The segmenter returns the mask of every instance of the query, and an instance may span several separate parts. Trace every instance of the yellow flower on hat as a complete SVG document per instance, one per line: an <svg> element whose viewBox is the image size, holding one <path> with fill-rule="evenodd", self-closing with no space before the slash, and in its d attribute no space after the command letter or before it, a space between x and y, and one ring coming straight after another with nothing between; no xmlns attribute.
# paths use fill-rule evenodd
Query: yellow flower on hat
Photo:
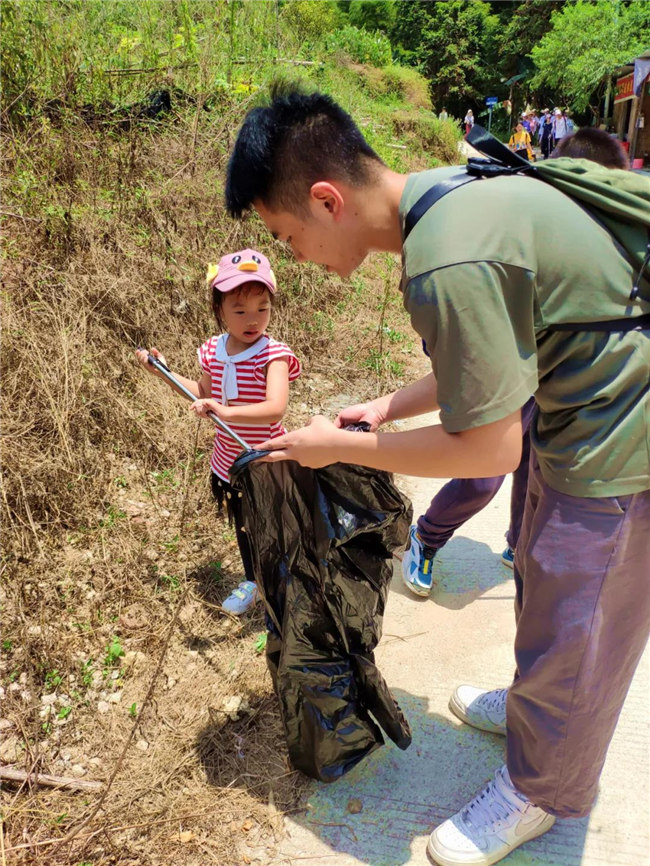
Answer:
<svg viewBox="0 0 650 866"><path fill-rule="evenodd" d="M219 270L218 264L214 263L209 263L207 272L206 277L206 281L209 285L217 277Z"/></svg>

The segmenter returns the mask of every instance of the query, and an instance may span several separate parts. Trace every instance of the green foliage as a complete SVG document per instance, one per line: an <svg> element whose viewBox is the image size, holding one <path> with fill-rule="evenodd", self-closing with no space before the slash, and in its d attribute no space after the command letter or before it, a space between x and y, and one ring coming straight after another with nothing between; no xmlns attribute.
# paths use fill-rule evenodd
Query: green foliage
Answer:
<svg viewBox="0 0 650 866"><path fill-rule="evenodd" d="M391 44L388 38L378 31L374 33L359 29L351 25L348 25L327 36L325 42L326 50L331 54L342 52L358 63L370 64L377 67L382 67L392 63L392 53Z"/></svg>
<svg viewBox="0 0 650 866"><path fill-rule="evenodd" d="M373 97L393 99L398 102L407 102L416 107L427 109L431 109L431 101L428 82L416 69L395 64L380 68L368 67L362 73L365 86L367 90Z"/></svg>
<svg viewBox="0 0 650 866"><path fill-rule="evenodd" d="M460 1L431 3L401 0L398 4L393 38L400 46L399 56L419 67L431 82L431 91L436 111L444 103L453 115L462 116L469 104L480 104L498 79L497 66L497 35L499 31L499 18L492 14L488 3L480 2L465 3Z"/></svg>
<svg viewBox="0 0 650 866"><path fill-rule="evenodd" d="M287 24L303 39L314 41L319 40L337 27L340 15L339 11L335 3L330 0L320 0L320 2L313 2L313 0L287 0L282 9L282 20Z"/></svg>
<svg viewBox="0 0 650 866"><path fill-rule="evenodd" d="M552 15L552 28L531 51L537 70L530 85L537 87L546 84L555 89L563 102L580 112L590 104L594 113L599 116L599 103L610 76L622 65L629 62L650 45L650 3L634 3L629 6L609 0L597 3L583 2L568 4Z"/></svg>
<svg viewBox="0 0 650 866"><path fill-rule="evenodd" d="M372 31L380 31L389 36L395 21L396 10L394 0L352 0L349 5L349 23L357 28Z"/></svg>

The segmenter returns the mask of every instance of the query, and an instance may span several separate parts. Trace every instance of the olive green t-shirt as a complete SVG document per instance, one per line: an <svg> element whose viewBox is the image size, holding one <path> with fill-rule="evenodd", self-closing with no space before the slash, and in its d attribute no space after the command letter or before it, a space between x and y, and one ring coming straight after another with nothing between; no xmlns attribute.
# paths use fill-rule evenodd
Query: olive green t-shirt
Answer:
<svg viewBox="0 0 650 866"><path fill-rule="evenodd" d="M551 332L549 324L614 320L627 312L650 313L650 303L638 300L631 305L632 267L616 248L610 235L572 199L540 180L516 175L475 181L448 193L424 214L404 243L402 292L413 326L426 343L438 382L441 425L452 433L491 423L519 409L533 393L539 408L530 433L546 483L559 492L582 497L616 496L650 489L650 332ZM455 167L409 175L400 204L401 221L429 186L463 170Z"/></svg>

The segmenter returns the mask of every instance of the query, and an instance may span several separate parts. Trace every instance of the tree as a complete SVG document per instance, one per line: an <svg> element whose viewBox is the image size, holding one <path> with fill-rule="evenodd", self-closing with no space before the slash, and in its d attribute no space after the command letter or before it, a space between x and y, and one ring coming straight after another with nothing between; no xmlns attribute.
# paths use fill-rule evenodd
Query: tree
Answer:
<svg viewBox="0 0 650 866"><path fill-rule="evenodd" d="M394 0L352 0L349 5L349 21L353 26L371 31L379 30L387 34L391 31L395 18L395 5Z"/></svg>
<svg viewBox="0 0 650 866"><path fill-rule="evenodd" d="M531 82L532 88L548 85L554 89L563 101L576 111L583 111L588 107L594 115L596 123L600 122L600 109L603 96L611 85L612 76L619 67L629 63L650 44L650 3L633 3L629 5L613 0L606 0L596 3L579 1L574 4L568 4L551 16L552 27L532 50L531 55L537 70Z"/></svg>
<svg viewBox="0 0 650 866"><path fill-rule="evenodd" d="M403 60L418 66L429 79L434 106L445 105L455 115L462 116L468 107L484 109L483 98L493 90L499 79L496 35L499 27L499 18L491 13L490 5L480 0L468 3L457 1L428 3L417 0L403 0L397 3L396 21L392 36L393 42L398 42Z"/></svg>

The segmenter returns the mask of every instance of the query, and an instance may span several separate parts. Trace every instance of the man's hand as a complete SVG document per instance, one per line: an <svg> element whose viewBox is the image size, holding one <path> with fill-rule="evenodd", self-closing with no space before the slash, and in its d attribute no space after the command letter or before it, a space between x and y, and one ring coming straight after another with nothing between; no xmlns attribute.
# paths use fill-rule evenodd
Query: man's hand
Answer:
<svg viewBox="0 0 650 866"><path fill-rule="evenodd" d="M348 407L340 412L334 422L334 425L338 428L343 428L351 424L366 423L370 424L370 431L374 433L385 420L384 415L377 405L377 401L371 401L366 403L358 404Z"/></svg>
<svg viewBox="0 0 650 866"><path fill-rule="evenodd" d="M291 432L282 436L273 438L256 447L256 450L268 450L272 452L261 461L268 462L275 462L283 460L294 460L303 466L311 468L320 468L336 462L340 459L338 451L341 444L341 439L346 437L346 433L338 429L333 423L323 416L314 416L308 426Z"/></svg>

